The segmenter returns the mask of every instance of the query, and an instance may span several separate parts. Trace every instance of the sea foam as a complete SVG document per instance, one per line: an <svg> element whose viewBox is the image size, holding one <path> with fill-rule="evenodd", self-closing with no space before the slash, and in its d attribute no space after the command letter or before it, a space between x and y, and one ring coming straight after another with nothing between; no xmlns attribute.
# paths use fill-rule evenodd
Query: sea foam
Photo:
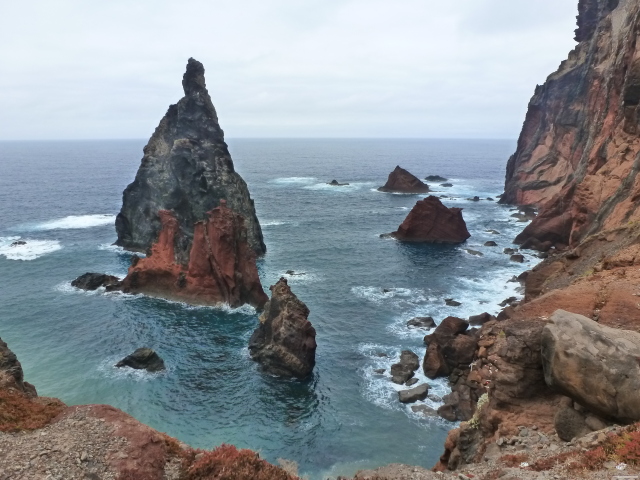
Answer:
<svg viewBox="0 0 640 480"><path fill-rule="evenodd" d="M41 240L21 239L21 237L0 237L0 256L4 256L7 260L24 260L22 261L34 260L44 255L60 250L62 247L58 240ZM15 245L14 242L21 240L27 242L23 245Z"/></svg>
<svg viewBox="0 0 640 480"><path fill-rule="evenodd" d="M29 229L32 230L44 231L62 229L82 229L114 224L116 216L111 214L95 214L93 215L73 215L58 219L48 221L35 225Z"/></svg>

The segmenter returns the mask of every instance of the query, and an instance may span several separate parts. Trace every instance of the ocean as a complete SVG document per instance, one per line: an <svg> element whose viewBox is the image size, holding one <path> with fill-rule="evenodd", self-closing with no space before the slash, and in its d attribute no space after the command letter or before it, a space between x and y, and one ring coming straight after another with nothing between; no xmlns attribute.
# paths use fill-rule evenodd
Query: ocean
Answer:
<svg viewBox="0 0 640 480"><path fill-rule="evenodd" d="M506 161L516 146L511 140L327 139L233 139L228 141L235 167L248 184L264 234L268 253L257 263L265 291L283 275L311 312L309 319L317 330L317 362L312 378L302 382L264 375L250 358L246 346L258 319L253 308L196 307L143 296L78 291L69 282L84 272L103 272L124 277L132 254L112 245L116 238L113 220L120 208L123 188L135 178L145 140L105 141L0 142L0 335L22 362L26 380L35 385L40 395L58 397L68 404L106 403L122 409L141 421L195 447L211 448L224 442L254 450L273 463L282 458L298 462L300 473L317 480L395 462L432 467L442 452L447 431L456 425L438 418L425 418L398 402L396 391L405 388L391 383L388 371L404 348L424 356L423 331L405 327L414 316L430 315L438 322L449 315L464 317L486 311L497 314L501 300L516 294L517 284L507 281L535 264L538 258L527 253L525 264L512 263L503 251L526 224L516 221L510 208L493 201L468 201L474 196L495 198L502 192ZM461 207L472 237L461 246L403 244L379 235L396 230L420 196L377 192L397 164L422 178L437 174L448 178L453 188L430 184L435 195L446 195L444 205ZM118 360L142 346L153 347L166 362L167 372L156 374L114 368ZM446 380L428 381L435 396L447 394ZM460 307L445 306L445 297L460 301ZM333 179L350 184L341 188L327 185ZM484 256L469 255L465 248L480 251ZM27 245L10 246L15 240L26 240ZM499 247L483 246L492 239Z"/></svg>

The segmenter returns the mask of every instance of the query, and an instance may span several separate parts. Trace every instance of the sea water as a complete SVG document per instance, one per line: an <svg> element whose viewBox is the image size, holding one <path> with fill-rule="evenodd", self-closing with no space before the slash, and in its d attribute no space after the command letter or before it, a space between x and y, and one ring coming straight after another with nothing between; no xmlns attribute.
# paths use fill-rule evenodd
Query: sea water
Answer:
<svg viewBox="0 0 640 480"><path fill-rule="evenodd" d="M391 382L388 370L405 348L424 356L424 330L406 328L406 322L416 316L430 315L438 322L448 315L465 317L486 311L497 314L501 300L516 294L517 284L507 281L535 263L536 257L525 253L525 264L512 263L503 251L523 227L508 207L484 199L501 194L506 161L516 142L505 140L328 140L240 139L228 141L236 169L247 182L264 232L267 254L257 263L265 290L283 276L311 311L310 318L317 332L317 363L312 378L303 382L265 375L248 355L247 342L258 321L253 308L202 308L148 297L76 290L69 282L86 271L125 276L132 254L111 245L116 240L114 220L121 204L122 191L135 176L145 141L0 142L0 335L21 360L27 381L36 385L40 395L58 397L68 404L106 403L122 409L143 422L196 447L209 448L225 442L255 450L272 463L282 458L297 461L301 473L314 480L396 462L432 467L442 452L447 431L456 425L437 418L425 418L398 402L397 391L404 388ZM397 164L422 177L444 175L454 187L430 186L447 206L461 207L472 237L461 246L403 244L379 235L396 230L420 196L377 192ZM118 360L142 346L154 348L166 362L167 372L152 374L113 367ZM427 381L436 397L448 393L446 380ZM445 297L460 301L460 307L445 306ZM339 187L327 185L333 179L350 184ZM467 248L483 252L483 257L469 254ZM483 247L491 239L499 247ZM418 371L420 382L428 380ZM26 245L11 245L21 239Z"/></svg>

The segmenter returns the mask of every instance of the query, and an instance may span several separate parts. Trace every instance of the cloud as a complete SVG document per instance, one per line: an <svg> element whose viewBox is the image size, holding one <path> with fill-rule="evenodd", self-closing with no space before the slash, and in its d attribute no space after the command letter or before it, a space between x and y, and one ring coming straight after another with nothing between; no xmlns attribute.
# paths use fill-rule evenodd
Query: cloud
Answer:
<svg viewBox="0 0 640 480"><path fill-rule="evenodd" d="M181 78L188 57L193 56L205 64L207 84L227 136L288 136L515 137L522 123L527 103L536 84L557 68L574 44L576 0L537 0L533 3L508 0L460 0L456 2L357 0L261 0L212 1L114 0L103 2L25 0L4 5L0 29L0 105L0 139L111 138L148 138L168 106L182 97Z"/></svg>

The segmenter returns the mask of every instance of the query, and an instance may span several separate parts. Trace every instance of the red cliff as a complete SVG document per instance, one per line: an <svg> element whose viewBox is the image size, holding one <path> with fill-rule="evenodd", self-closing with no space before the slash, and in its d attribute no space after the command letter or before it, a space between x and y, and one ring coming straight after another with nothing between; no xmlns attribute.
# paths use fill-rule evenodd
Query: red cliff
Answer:
<svg viewBox="0 0 640 480"><path fill-rule="evenodd" d="M390 235L401 241L433 243L461 243L467 240L470 236L463 218L461 208L447 208L436 196L430 196L422 200L418 201L397 231Z"/></svg>
<svg viewBox="0 0 640 480"><path fill-rule="evenodd" d="M640 26L640 4L637 0L624 2L613 0L581 0L579 6L578 27L575 38L579 43L555 73L551 74L544 85L538 86L531 101L515 153L508 162L505 190L501 203L540 206L540 215L516 238L519 244L530 238L559 245L576 245L590 234L640 220L640 185L638 155L640 151L640 47L635 33Z"/></svg>
<svg viewBox="0 0 640 480"><path fill-rule="evenodd" d="M418 178L406 170L397 165L393 172L390 173L386 184L382 187L378 188L378 191L394 193L425 193L429 192L429 187Z"/></svg>
<svg viewBox="0 0 640 480"><path fill-rule="evenodd" d="M123 291L130 293L140 293L184 301L195 304L211 305L224 303L236 308L246 303L260 309L268 299L261 286L256 265L256 254L249 245L243 217L230 210L223 199L220 206L207 213L207 220L195 223L192 244L187 265L180 264L176 258L175 246L184 239L178 222L172 211L160 210L161 229L158 239L152 247L150 256L133 263L123 283Z"/></svg>

